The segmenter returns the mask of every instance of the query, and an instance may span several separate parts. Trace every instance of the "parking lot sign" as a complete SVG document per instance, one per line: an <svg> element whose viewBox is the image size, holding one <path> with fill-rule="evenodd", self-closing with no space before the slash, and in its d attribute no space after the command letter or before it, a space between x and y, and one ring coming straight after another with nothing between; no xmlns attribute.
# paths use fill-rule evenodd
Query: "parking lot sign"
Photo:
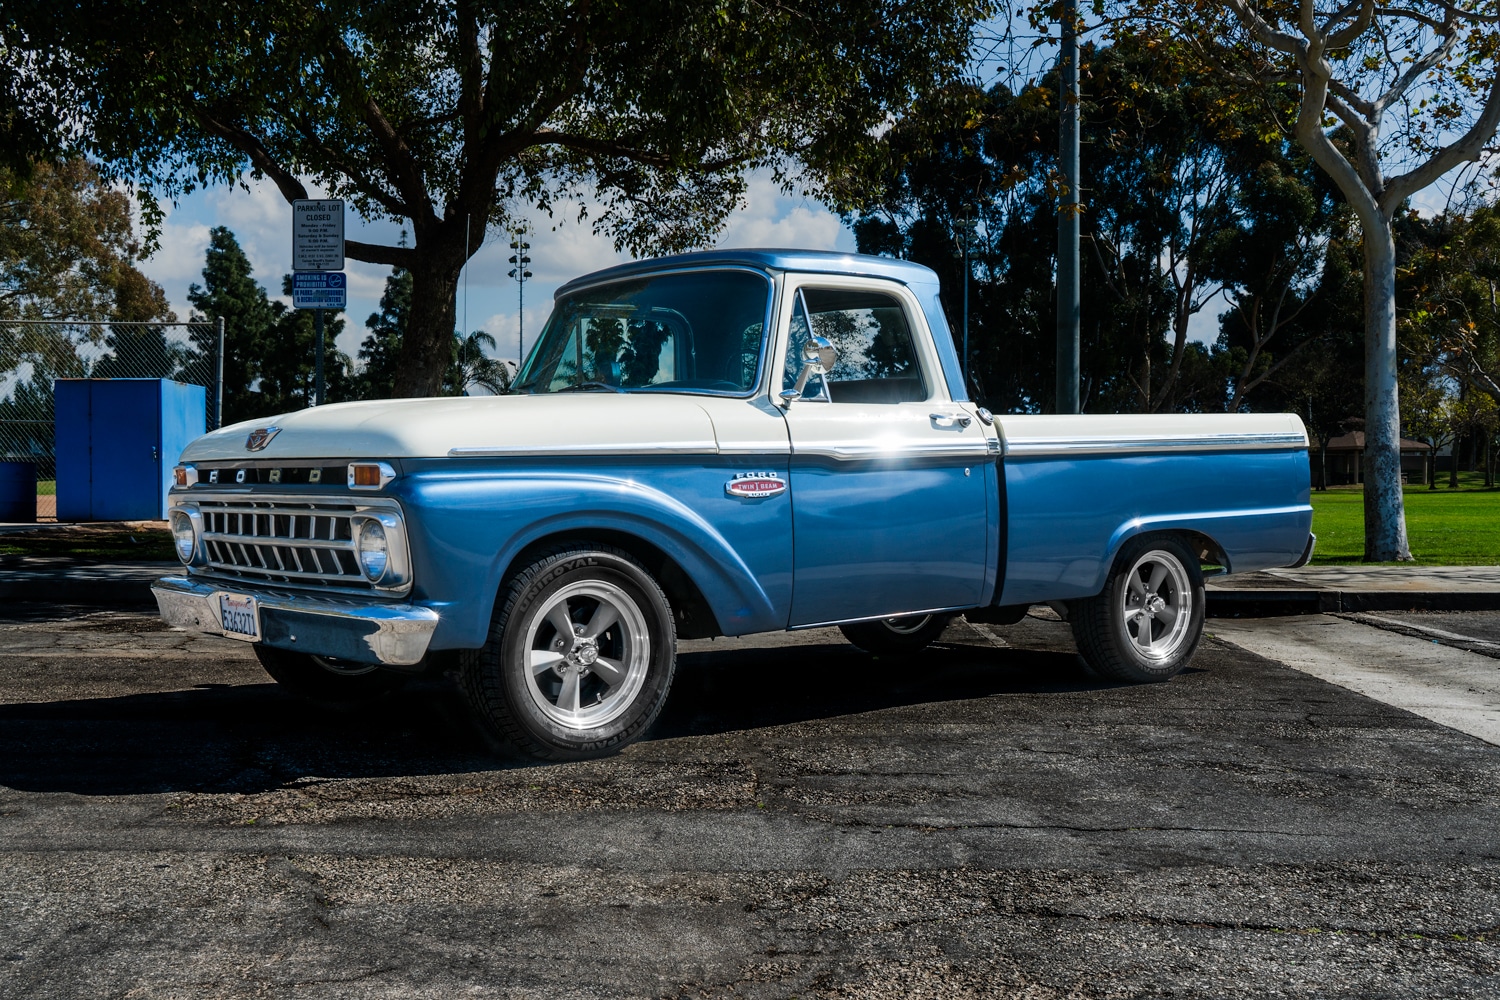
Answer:
<svg viewBox="0 0 1500 1000"><path fill-rule="evenodd" d="M293 307L300 309L344 309L347 305L347 285L346 276L343 272L307 271L293 273Z"/></svg>
<svg viewBox="0 0 1500 1000"><path fill-rule="evenodd" d="M344 201L335 200L297 200L293 202L293 271L341 271L344 267Z"/></svg>

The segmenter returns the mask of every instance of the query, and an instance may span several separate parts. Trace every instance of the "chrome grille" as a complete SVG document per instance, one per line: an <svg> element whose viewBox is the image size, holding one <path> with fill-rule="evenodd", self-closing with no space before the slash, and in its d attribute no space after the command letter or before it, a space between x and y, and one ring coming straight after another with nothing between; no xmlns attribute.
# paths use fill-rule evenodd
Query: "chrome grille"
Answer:
<svg viewBox="0 0 1500 1000"><path fill-rule="evenodd" d="M352 530L352 518L360 509L359 504L325 501L254 500L237 498L229 501L200 500L197 504L203 518L203 541L207 569L213 573L272 583L336 587L366 591L375 590L360 570Z"/></svg>

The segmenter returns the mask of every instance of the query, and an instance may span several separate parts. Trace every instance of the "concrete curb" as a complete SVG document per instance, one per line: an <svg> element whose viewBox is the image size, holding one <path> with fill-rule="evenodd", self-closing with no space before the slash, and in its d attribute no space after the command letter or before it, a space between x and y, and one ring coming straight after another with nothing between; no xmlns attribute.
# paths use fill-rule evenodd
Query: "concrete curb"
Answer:
<svg viewBox="0 0 1500 1000"><path fill-rule="evenodd" d="M1266 589L1224 590L1210 589L1207 593L1207 610L1211 617L1254 616L1258 614L1327 613L1370 611L1500 611L1500 592L1484 591L1356 591L1289 589Z"/></svg>

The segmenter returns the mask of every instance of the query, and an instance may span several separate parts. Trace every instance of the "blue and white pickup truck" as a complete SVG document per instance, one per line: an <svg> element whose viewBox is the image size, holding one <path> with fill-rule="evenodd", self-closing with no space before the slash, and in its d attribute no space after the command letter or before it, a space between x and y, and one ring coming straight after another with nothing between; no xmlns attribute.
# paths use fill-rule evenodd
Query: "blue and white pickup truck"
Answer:
<svg viewBox="0 0 1500 1000"><path fill-rule="evenodd" d="M1002 624L1045 602L1066 613L1085 659L1104 676L1134 681L1166 680L1188 663L1202 634L1205 575L1301 564L1311 553L1307 433L1294 414L999 416L969 402L932 270L901 260L808 251L728 250L634 262L578 278L560 289L546 325L506 396L334 404L214 431L187 447L171 496L170 523L185 571L153 586L166 622L251 641L267 671L288 689L320 700L351 701L383 694L412 671L457 669L477 715L498 735L529 754L560 760L608 752L640 737L658 716L674 679L676 639L838 625L851 642L874 654L915 652L937 637L953 615Z"/></svg>

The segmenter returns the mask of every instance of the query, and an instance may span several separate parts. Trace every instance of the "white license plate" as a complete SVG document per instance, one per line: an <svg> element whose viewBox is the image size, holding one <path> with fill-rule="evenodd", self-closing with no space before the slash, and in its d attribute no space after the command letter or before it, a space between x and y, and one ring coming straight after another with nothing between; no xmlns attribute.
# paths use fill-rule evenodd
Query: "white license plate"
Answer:
<svg viewBox="0 0 1500 1000"><path fill-rule="evenodd" d="M226 636L251 641L258 641L260 637L257 601L253 596L219 593L221 623Z"/></svg>

